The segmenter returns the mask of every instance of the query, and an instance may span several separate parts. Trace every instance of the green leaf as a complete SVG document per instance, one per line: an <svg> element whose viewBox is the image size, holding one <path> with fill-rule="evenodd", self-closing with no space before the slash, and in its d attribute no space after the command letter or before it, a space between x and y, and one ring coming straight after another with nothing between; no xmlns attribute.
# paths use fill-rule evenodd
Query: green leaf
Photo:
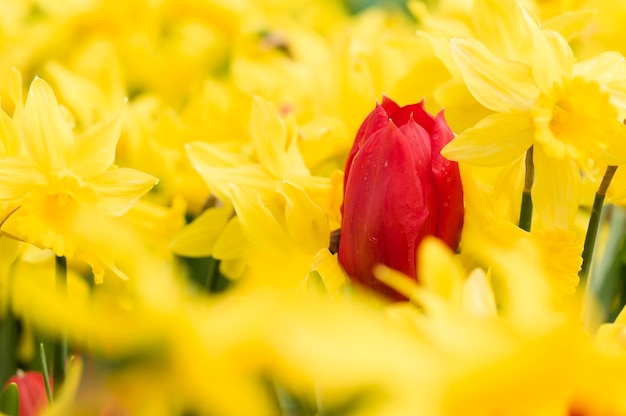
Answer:
<svg viewBox="0 0 626 416"><path fill-rule="evenodd" d="M613 321L624 305L625 299L623 295L624 287L623 271L626 254L626 237L623 232L626 226L626 210L616 206L609 206L607 218L609 217L608 235L603 250L603 255L595 260L588 287L592 301L588 301L586 314L588 329L595 330L600 324Z"/></svg>
<svg viewBox="0 0 626 416"><path fill-rule="evenodd" d="M18 388L16 383L12 382L7 385L0 395L0 412L9 416L17 416L19 407L19 395Z"/></svg>

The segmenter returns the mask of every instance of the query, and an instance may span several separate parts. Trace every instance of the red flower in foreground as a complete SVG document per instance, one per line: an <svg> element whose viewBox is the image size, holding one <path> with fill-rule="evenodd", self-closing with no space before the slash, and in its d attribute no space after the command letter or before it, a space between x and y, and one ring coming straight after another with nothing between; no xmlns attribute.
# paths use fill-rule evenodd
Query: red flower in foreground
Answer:
<svg viewBox="0 0 626 416"><path fill-rule="evenodd" d="M19 405L18 416L37 416L48 404L47 396L45 388L43 376L40 372L32 371L25 372L19 371L17 375L11 377L7 382L5 387L11 383L15 383L18 389Z"/></svg>
<svg viewBox="0 0 626 416"><path fill-rule="evenodd" d="M342 229L339 247L339 261L353 280L398 300L403 297L374 278L371 269L377 264L383 264L416 279L416 249L425 235L433 235L441 239L453 250L457 250L463 221L463 192L457 163L447 160L440 154L441 149L454 137L441 111L435 118L425 111L423 102L402 107L384 96L383 101L368 116L359 129L345 168Z"/></svg>

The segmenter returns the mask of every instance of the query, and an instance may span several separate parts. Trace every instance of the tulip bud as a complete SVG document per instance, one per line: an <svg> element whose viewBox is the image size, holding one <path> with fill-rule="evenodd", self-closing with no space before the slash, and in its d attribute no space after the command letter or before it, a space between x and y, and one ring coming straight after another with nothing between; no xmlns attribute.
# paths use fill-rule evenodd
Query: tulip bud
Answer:
<svg viewBox="0 0 626 416"><path fill-rule="evenodd" d="M19 401L18 412L18 416L34 416L40 413L48 404L47 396L45 388L43 376L40 372L32 371L25 372L18 370L17 375L11 377L7 382L5 387L12 383L17 384Z"/></svg>
<svg viewBox="0 0 626 416"><path fill-rule="evenodd" d="M419 244L426 235L433 235L441 239L453 250L457 250L463 221L463 192L457 163L447 160L440 154L441 149L454 137L441 111L435 118L426 111L423 102L402 107L384 96L382 102L368 116L360 127L346 164L344 182L344 200L342 208L342 228L338 254L340 262L349 276L355 281L398 300L404 297L373 278L372 269L377 264L383 264L416 279L416 252Z"/></svg>

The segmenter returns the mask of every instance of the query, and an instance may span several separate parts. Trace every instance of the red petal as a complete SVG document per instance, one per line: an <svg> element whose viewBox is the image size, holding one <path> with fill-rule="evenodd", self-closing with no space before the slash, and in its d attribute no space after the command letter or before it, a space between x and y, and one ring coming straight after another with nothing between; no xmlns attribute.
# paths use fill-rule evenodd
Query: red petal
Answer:
<svg viewBox="0 0 626 416"><path fill-rule="evenodd" d="M383 107L388 115L390 115L397 111L401 108L397 103L388 97L384 95L383 96L381 106Z"/></svg>
<svg viewBox="0 0 626 416"><path fill-rule="evenodd" d="M432 135L435 122L434 117L425 110L423 99L420 103L404 106L392 113L388 113L397 126L401 126L409 122L411 118L419 125L424 128L429 135Z"/></svg>
<svg viewBox="0 0 626 416"><path fill-rule="evenodd" d="M19 416L36 416L43 408L47 407L47 396L45 388L43 376L40 372L33 371L29 371L12 377L8 380L7 384L14 382L17 384L19 397Z"/></svg>
<svg viewBox="0 0 626 416"><path fill-rule="evenodd" d="M436 117L432 137L432 171L437 203L437 210L438 214L437 228L434 235L444 241L452 250L456 250L458 246L463 222L464 210L463 191L457 162L450 161L441 155L441 150L454 136L447 124L442 110Z"/></svg>
<svg viewBox="0 0 626 416"><path fill-rule="evenodd" d="M349 153L344 171L344 188L345 190L346 180L349 174L353 159L358 150L363 144L363 142L375 132L385 127L388 123L389 118L383 106L377 104L376 108L370 113L361 125L358 131L352 147Z"/></svg>
<svg viewBox="0 0 626 416"><path fill-rule="evenodd" d="M424 195L424 189L416 171L415 149L407 138L391 121L386 128L375 133L366 140L354 157L351 172L347 178L344 203L344 213L339 251L339 260L347 272L354 280L397 299L402 297L373 278L372 269L375 264L382 263L415 278L415 254L417 245L428 231L429 210Z"/></svg>

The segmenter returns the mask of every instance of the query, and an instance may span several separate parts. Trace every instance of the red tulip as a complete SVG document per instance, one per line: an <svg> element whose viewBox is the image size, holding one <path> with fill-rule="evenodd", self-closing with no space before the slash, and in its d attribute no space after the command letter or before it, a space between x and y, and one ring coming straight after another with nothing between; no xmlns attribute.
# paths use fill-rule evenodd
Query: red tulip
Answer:
<svg viewBox="0 0 626 416"><path fill-rule="evenodd" d="M45 388L43 376L40 372L32 371L23 372L18 370L17 375L11 377L6 384L15 383L18 389L19 405L18 416L34 416L40 413L48 404L47 396Z"/></svg>
<svg viewBox="0 0 626 416"><path fill-rule="evenodd" d="M447 160L440 154L441 149L454 137L441 111L435 118L425 110L423 102L402 107L384 96L382 102L368 116L359 129L345 167L342 229L339 247L339 261L349 276L355 281L398 300L403 299L401 295L376 280L372 274L372 268L377 264L383 264L416 279L416 249L426 235L433 235L441 239L453 250L457 250L463 221L463 192L457 163Z"/></svg>

